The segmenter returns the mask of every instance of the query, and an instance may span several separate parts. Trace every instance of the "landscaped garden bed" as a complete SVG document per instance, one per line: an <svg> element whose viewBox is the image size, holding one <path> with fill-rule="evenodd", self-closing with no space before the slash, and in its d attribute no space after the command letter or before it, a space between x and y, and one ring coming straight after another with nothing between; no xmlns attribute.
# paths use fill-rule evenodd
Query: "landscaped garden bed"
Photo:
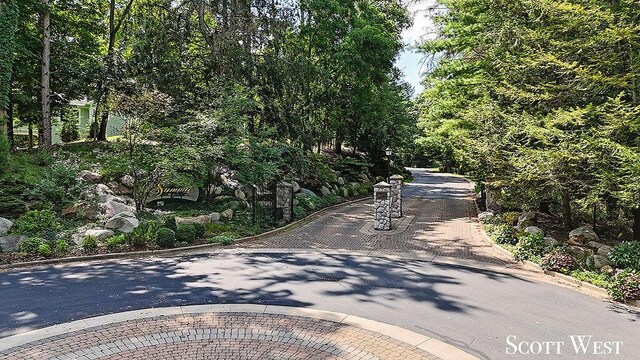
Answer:
<svg viewBox="0 0 640 360"><path fill-rule="evenodd" d="M511 253L517 260L530 261L538 265L544 270L564 274L581 281L589 283L606 290L613 299L624 302L640 300L640 242L620 242L611 246L603 243L595 232L590 227L579 227L571 231L566 238L557 239L546 235L542 228L544 221L537 221L546 215L532 212L508 212L497 214L490 212L482 212L479 217L485 231L494 242Z"/></svg>
<svg viewBox="0 0 640 360"><path fill-rule="evenodd" d="M16 183L9 201L21 204L0 216L0 264L12 264L40 260L117 253L178 248L208 244L230 245L237 239L260 234L285 225L326 207L371 194L372 184L367 163L351 158L333 158L329 155L309 154L308 161L315 171L282 180L290 190L291 217L284 220L274 219L275 203L264 201L275 195L275 191L261 198L254 186L241 183L234 179L234 170L228 170L221 174L206 196L191 200L166 198L148 202L142 209L134 198L139 187L132 176L94 152L86 152L84 147L75 144L71 149L61 147L50 158L34 152L17 155L27 164L24 169L34 172L40 167L44 176L25 177L25 181ZM96 166L96 156L101 158L103 166ZM192 182L184 188L199 186ZM0 180L9 183L12 176ZM0 196L0 203L8 200Z"/></svg>

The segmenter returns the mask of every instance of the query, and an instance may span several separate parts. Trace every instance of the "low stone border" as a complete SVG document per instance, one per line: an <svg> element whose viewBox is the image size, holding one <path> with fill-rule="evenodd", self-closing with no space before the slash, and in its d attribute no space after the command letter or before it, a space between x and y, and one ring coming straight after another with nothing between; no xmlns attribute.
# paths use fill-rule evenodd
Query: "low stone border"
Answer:
<svg viewBox="0 0 640 360"><path fill-rule="evenodd" d="M0 265L0 271L32 267L37 266L90 261L137 258L155 256L161 256L173 255L194 250L201 250L222 248L224 245L216 244L203 244L170 249L137 251L130 252L89 255L31 261ZM305 225L324 215L331 210L361 202L371 200L371 197L365 197L330 206L319 210L309 215L302 219L298 220L279 228L260 234L234 240L234 244L257 240L276 235L300 226Z"/></svg>
<svg viewBox="0 0 640 360"><path fill-rule="evenodd" d="M560 282L573 288L581 292L600 297L618 303L640 308L640 300L631 300L625 303L621 303L616 301L608 294L607 290L593 284L579 280L568 275L552 271L541 269L543 268L539 265L531 261L525 260L521 262L527 269L537 273L549 276L554 278ZM513 258L514 256L512 253L496 244L488 235L481 224L480 229L483 239L496 250L504 254Z"/></svg>
<svg viewBox="0 0 640 360"><path fill-rule="evenodd" d="M542 269L540 265L524 259L521 263L529 270L552 277L563 283L579 290L584 293L587 292L587 293L596 294L600 297L606 298L607 300L614 301L608 293L606 289L597 286L574 278L568 275L552 271ZM514 258L514 256L511 252L495 243L486 232L480 222L478 222L480 231L483 239L497 251L509 257ZM631 300L624 304L640 308L640 300ZM463 176L457 175L459 176L475 186L475 183L471 180ZM477 213L480 213L477 203L474 201Z"/></svg>
<svg viewBox="0 0 640 360"><path fill-rule="evenodd" d="M109 325L129 321L175 315L213 313L249 313L294 316L335 322L359 328L384 335L432 354L444 360L478 360L478 358L442 341L396 326L348 314L314 309L267 305L247 304L216 304L212 305L199 305L159 308L153 308L119 313L80 320L36 330L0 339L0 352L41 340L71 332Z"/></svg>

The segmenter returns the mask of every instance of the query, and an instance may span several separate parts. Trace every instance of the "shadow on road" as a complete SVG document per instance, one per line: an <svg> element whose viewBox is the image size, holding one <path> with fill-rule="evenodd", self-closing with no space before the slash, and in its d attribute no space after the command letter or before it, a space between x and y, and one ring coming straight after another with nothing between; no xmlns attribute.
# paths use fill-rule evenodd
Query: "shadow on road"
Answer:
<svg viewBox="0 0 640 360"><path fill-rule="evenodd" d="M0 274L0 288L3 298L0 308L0 335L3 337L53 324L117 312L146 308L214 303L253 303L305 307L317 305L329 298L361 304L375 304L394 308L396 301L409 301L421 304L429 304L442 311L458 313L483 310L469 304L462 299L440 291L438 287L464 285L454 277L445 275L445 271L429 272L422 261L395 261L377 258L359 258L354 256L309 254L301 255L254 254L237 256L231 255L197 256L169 259L153 259L46 268L20 272ZM513 276L485 270L473 270L489 279L500 282ZM447 266L428 264L442 269ZM462 266L455 269L466 271Z"/></svg>

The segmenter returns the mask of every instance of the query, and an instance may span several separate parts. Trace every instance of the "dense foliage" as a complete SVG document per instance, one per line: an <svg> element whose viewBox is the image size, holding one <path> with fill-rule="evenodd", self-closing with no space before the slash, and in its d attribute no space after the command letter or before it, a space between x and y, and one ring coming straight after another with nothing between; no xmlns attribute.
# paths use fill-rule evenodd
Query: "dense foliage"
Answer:
<svg viewBox="0 0 640 360"><path fill-rule="evenodd" d="M637 19L640 12L636 1L590 1L582 0L538 1L440 0L433 16L439 28L438 36L422 44L422 49L436 60L424 80L426 89L420 98L420 125L425 131L420 141L431 155L439 159L443 168L471 174L483 187L502 189L502 208L537 208L562 213L566 226L572 226L577 213L597 209L597 217L602 220L635 221L634 236L640 239L640 105L638 95L640 67L640 31Z"/></svg>
<svg viewBox="0 0 640 360"><path fill-rule="evenodd" d="M409 86L402 82L393 62L403 46L400 34L411 22L407 12L400 0L263 1L198 0L49 0L49 7L37 0L3 1L0 19L3 43L0 66L0 111L8 115L9 140L14 144L13 125L27 125L43 133L41 88L42 20L46 15L51 21L51 90L49 95L54 121L62 121L62 140L73 141L80 136L68 104L85 96L96 105L89 137L105 141L109 115L117 114L128 118L126 143L118 153L142 165L138 172L147 176L170 176L169 170L185 173L206 188L224 168L238 169L246 182L261 183L294 168L299 171L304 153L315 148L331 147L339 153L344 145L366 153L374 163L383 164L384 149L389 146L399 149L411 145L414 135ZM172 148L172 152L153 152L159 143ZM141 199L147 189L135 189ZM139 158L141 153L151 153L149 157Z"/></svg>

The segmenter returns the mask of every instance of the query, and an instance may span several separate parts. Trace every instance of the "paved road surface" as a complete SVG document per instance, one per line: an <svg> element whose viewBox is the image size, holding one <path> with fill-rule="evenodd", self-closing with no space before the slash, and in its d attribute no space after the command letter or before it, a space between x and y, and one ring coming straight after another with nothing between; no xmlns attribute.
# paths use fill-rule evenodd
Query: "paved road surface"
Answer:
<svg viewBox="0 0 640 360"><path fill-rule="evenodd" d="M423 172L407 190L411 196L409 212L416 211L414 223L399 240L361 237L345 224L359 225L367 216L356 212L363 207L350 207L339 214L321 218L318 222L272 240L272 247L281 248L283 253L219 254L157 259L143 259L50 267L0 274L0 337L86 317L143 308L210 303L246 303L296 306L342 312L399 326L449 343L481 358L492 359L640 359L640 313L619 305L596 299L570 289L492 270L506 261L495 257L473 234L476 225L467 217L474 214L468 201L469 184L454 176L430 175ZM284 244L296 240L296 248L306 243L311 248L349 249L347 244L358 244L357 249L384 249L388 243L390 253L416 248L468 259L485 260L493 265L466 267L426 261L389 259L354 255L311 252L304 254L287 254ZM505 355L506 337L517 336L518 341L565 341L561 355L531 356ZM624 342L619 356L574 355L570 335L592 335L595 340ZM340 238L354 239L352 243Z"/></svg>

